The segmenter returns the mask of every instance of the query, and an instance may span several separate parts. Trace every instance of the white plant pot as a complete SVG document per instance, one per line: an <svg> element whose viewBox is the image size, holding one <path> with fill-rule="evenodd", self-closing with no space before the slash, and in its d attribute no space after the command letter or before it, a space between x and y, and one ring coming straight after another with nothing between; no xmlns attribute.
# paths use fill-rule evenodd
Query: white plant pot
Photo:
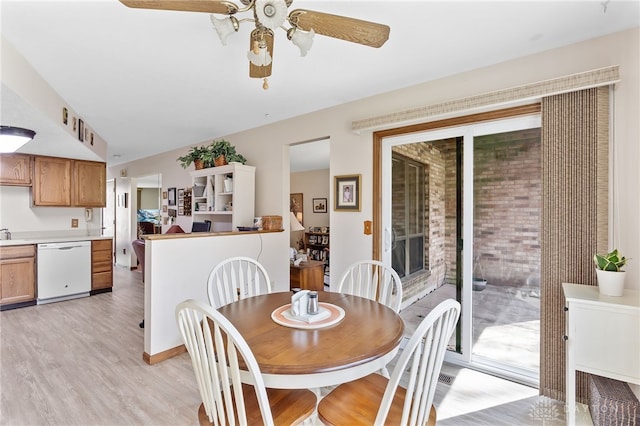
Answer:
<svg viewBox="0 0 640 426"><path fill-rule="evenodd" d="M624 287L625 272L623 271L615 272L617 271L605 271L597 269L596 270L599 290L600 294L608 296L616 296L618 297L623 295Z"/></svg>

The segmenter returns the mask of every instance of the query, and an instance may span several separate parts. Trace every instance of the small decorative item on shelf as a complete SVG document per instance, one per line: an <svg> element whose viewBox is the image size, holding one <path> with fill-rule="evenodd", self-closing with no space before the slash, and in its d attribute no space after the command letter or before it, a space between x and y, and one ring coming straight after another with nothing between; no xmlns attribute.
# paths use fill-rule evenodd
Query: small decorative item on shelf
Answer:
<svg viewBox="0 0 640 426"><path fill-rule="evenodd" d="M628 260L623 256L616 249L605 255L595 254L593 258L596 268L599 291L602 295L611 296L623 296L624 284L625 271L620 270Z"/></svg>
<svg viewBox="0 0 640 426"><path fill-rule="evenodd" d="M224 187L224 191L225 193L229 193L233 192L233 180L231 176L226 176L223 183Z"/></svg>
<svg viewBox="0 0 640 426"><path fill-rule="evenodd" d="M205 191L204 193L207 199L207 202L212 206L214 202L214 189L212 179L208 176L206 179Z"/></svg>
<svg viewBox="0 0 640 426"><path fill-rule="evenodd" d="M196 182L193 187L193 196L196 197L200 197L204 196L205 186L204 184Z"/></svg>
<svg viewBox="0 0 640 426"><path fill-rule="evenodd" d="M269 216L262 216L262 226L264 230L282 230L282 216L276 215L271 215Z"/></svg>

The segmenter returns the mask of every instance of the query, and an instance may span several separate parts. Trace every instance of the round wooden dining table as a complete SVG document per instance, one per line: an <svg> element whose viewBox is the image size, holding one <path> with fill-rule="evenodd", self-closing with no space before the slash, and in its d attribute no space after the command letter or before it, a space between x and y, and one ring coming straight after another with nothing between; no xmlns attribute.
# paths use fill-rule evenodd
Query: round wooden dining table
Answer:
<svg viewBox="0 0 640 426"><path fill-rule="evenodd" d="M246 341L256 359L267 387L285 389L316 388L344 383L378 371L388 363L397 353L404 333L404 322L398 314L386 306L370 299L336 292L318 292L320 302L330 303L343 309L345 314L341 321L325 328L313 329L301 329L284 326L277 323L271 317L273 311L291 302L291 291L261 295L243 299L223 306L218 309L237 329Z"/></svg>

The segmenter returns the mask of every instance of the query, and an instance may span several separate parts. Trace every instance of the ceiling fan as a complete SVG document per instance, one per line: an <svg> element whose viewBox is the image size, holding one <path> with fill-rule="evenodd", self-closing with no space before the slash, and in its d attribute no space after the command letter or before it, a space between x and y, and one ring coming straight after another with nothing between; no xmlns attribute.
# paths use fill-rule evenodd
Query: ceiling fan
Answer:
<svg viewBox="0 0 640 426"><path fill-rule="evenodd" d="M286 31L288 39L300 49L301 55L305 56L312 44L314 35L318 34L377 48L382 46L388 40L390 29L387 25L309 10L299 9L287 12L293 0L239 0L244 7L239 7L230 1L222 0L119 0L125 5L132 8L199 12L210 13L212 22L223 44L226 44L226 37L239 30L240 23L248 21L255 23L255 29L251 30L248 56L249 62L249 77L264 79L263 88L268 89L267 79L271 74L275 29L280 28ZM253 18L237 19L235 14L251 11ZM215 14L227 16L219 19ZM289 24L290 28L284 27L285 21Z"/></svg>

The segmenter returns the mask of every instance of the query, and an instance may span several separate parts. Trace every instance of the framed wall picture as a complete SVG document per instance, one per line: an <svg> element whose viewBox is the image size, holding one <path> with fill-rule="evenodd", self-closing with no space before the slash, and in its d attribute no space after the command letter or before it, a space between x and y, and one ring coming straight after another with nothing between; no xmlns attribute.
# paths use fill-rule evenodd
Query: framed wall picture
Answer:
<svg viewBox="0 0 640 426"><path fill-rule="evenodd" d="M168 205L173 206L177 205L176 204L176 188L174 187L172 188L168 188Z"/></svg>
<svg viewBox="0 0 640 426"><path fill-rule="evenodd" d="M184 215L184 196L185 192L184 189L178 189L178 200L177 204L178 210L178 214L179 216Z"/></svg>
<svg viewBox="0 0 640 426"><path fill-rule="evenodd" d="M78 128L78 137L79 141L83 142L84 140L84 131L85 133L84 123L82 119L79 119L78 122L79 123Z"/></svg>
<svg viewBox="0 0 640 426"><path fill-rule="evenodd" d="M325 198L313 198L312 202L313 206L313 212L316 213L327 213L327 199Z"/></svg>
<svg viewBox="0 0 640 426"><path fill-rule="evenodd" d="M303 224L303 193L290 193L290 211L294 213L294 215L300 224Z"/></svg>
<svg viewBox="0 0 640 426"><path fill-rule="evenodd" d="M334 194L335 202L334 211L361 211L361 175L357 175L349 175L335 176L335 185Z"/></svg>

